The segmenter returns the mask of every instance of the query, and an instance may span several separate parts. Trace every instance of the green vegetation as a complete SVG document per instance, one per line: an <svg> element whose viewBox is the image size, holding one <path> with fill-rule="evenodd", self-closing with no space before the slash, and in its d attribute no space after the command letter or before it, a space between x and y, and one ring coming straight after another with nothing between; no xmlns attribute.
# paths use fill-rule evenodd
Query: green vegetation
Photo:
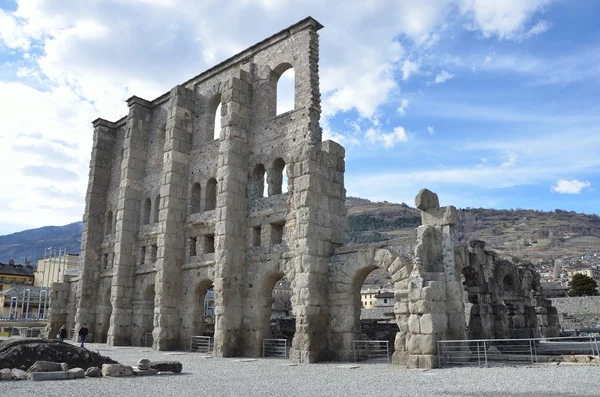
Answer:
<svg viewBox="0 0 600 397"><path fill-rule="evenodd" d="M572 278L572 280L569 284L569 296L595 296L599 295L596 281L592 278L586 275L580 274L575 274Z"/></svg>

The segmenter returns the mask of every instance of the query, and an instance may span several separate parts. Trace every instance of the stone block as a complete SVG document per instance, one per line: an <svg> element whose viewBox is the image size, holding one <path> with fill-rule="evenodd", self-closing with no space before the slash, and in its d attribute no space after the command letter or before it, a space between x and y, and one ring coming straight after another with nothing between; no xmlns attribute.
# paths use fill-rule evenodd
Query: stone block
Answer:
<svg viewBox="0 0 600 397"><path fill-rule="evenodd" d="M67 373L71 373L74 374L74 378L76 379L81 378L85 378L85 370L81 369L83 368L76 367L68 370Z"/></svg>
<svg viewBox="0 0 600 397"><path fill-rule="evenodd" d="M59 363L39 360L34 363L27 371L28 373L39 372L46 372L65 371L64 366Z"/></svg>
<svg viewBox="0 0 600 397"><path fill-rule="evenodd" d="M120 377L133 376L133 369L131 366L127 366L119 364L102 364L102 375L106 377Z"/></svg>
<svg viewBox="0 0 600 397"><path fill-rule="evenodd" d="M12 378L11 368L4 368L0 370L0 381L9 380L13 379Z"/></svg>
<svg viewBox="0 0 600 397"><path fill-rule="evenodd" d="M11 371L11 375L12 379L17 380L25 380L29 379L29 374L25 371L15 368L14 367Z"/></svg>
<svg viewBox="0 0 600 397"><path fill-rule="evenodd" d="M100 368L98 367L89 367L85 372L85 376L90 377L100 377L102 376L102 372Z"/></svg>
<svg viewBox="0 0 600 397"><path fill-rule="evenodd" d="M408 327L410 332L414 334L418 334L421 333L420 323L420 319L418 315L413 314L412 316L411 314L408 320Z"/></svg>
<svg viewBox="0 0 600 397"><path fill-rule="evenodd" d="M150 368L154 369L160 372L168 371L176 373L180 373L182 370L182 363L177 361L152 361Z"/></svg>
<svg viewBox="0 0 600 397"><path fill-rule="evenodd" d="M76 375L75 372L65 371L51 371L49 372L33 372L29 374L30 378L34 381L62 380L66 380L75 379ZM83 370L80 371L84 374Z"/></svg>
<svg viewBox="0 0 600 397"><path fill-rule="evenodd" d="M145 370L150 369L151 362L149 359L141 358L137 363L137 368L141 370Z"/></svg>
<svg viewBox="0 0 600 397"><path fill-rule="evenodd" d="M421 332L427 334L438 333L442 333L446 331L447 327L447 315L444 313L426 313L421 316L420 322L420 326Z"/></svg>
<svg viewBox="0 0 600 397"><path fill-rule="evenodd" d="M138 367L133 367L133 372L135 376L152 376L157 374L158 372L157 370L150 368L146 369L142 369Z"/></svg>
<svg viewBox="0 0 600 397"><path fill-rule="evenodd" d="M439 208L439 200L437 194L427 189L421 189L417 195L415 199L415 206L422 211L427 211L433 209Z"/></svg>

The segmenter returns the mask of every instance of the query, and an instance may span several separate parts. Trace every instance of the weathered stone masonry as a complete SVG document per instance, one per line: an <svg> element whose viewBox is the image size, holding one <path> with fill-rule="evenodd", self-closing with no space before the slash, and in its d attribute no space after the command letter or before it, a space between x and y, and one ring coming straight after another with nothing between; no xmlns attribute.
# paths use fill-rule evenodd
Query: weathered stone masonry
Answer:
<svg viewBox="0 0 600 397"><path fill-rule="evenodd" d="M76 287L76 314L66 321L77 328L87 322L95 341L118 345L141 345L150 333L156 350L187 348L190 336L203 333L203 298L212 285L215 291L214 354L221 356L260 356L263 339L269 337L273 286L285 275L293 288L292 307L297 324L289 357L302 363L331 359L349 359L352 355L352 340L360 338L360 288L369 272L381 267L393 275L396 303L393 310L400 330L395 339L394 363L427 369L436 365L436 341L443 339L463 339L466 331L461 278L467 254L454 244L455 207L439 207L437 195L423 189L415 201L423 216L416 243L395 242L356 248L343 247L345 232L344 148L332 141L321 141L317 31L323 26L309 17L255 45L151 101L135 97L128 99L129 115L115 122L96 119L81 251L81 274ZM294 110L276 115L278 77L292 67L295 73ZM219 139L213 139L215 112L221 104ZM59 316L51 320L51 328L64 321L65 308L61 306ZM287 177L287 192L282 192L283 177Z"/></svg>

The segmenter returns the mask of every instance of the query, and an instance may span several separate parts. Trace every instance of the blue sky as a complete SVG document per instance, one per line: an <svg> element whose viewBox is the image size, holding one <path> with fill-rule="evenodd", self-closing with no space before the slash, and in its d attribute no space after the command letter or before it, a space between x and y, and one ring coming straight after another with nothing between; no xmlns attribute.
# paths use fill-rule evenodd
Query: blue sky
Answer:
<svg viewBox="0 0 600 397"><path fill-rule="evenodd" d="M600 149L600 2L592 0L480 0L378 1L349 0L342 2L267 0L207 1L177 0L108 0L89 2L74 0L0 0L0 168L4 187L0 193L0 234L47 225L62 225L82 219L92 135L90 122L99 116L114 121L128 112L124 100L134 94L150 100L207 68L307 16L313 16L326 27L320 31L320 65L324 136L346 146L346 183L347 195L412 204L418 189L426 187L438 193L442 204L465 207L560 209L599 214Z"/></svg>

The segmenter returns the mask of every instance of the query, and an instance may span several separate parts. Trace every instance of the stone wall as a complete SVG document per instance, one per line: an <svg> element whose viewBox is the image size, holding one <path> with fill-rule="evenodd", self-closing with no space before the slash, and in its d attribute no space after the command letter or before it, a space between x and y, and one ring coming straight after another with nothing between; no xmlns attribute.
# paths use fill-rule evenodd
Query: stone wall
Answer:
<svg viewBox="0 0 600 397"><path fill-rule="evenodd" d="M600 296L591 296L589 297L577 297L557 298L551 299L552 304L556 309L559 314L577 315L588 314L600 315Z"/></svg>

